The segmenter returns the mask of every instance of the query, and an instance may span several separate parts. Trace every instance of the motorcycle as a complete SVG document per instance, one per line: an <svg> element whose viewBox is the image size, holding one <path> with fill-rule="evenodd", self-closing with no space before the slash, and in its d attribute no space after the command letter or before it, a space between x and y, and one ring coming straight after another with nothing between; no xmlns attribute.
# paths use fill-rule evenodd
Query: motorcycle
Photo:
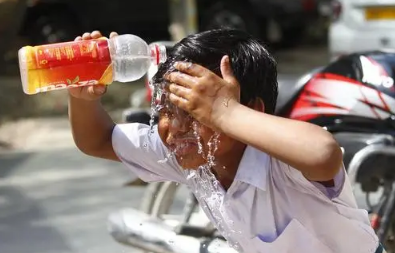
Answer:
<svg viewBox="0 0 395 253"><path fill-rule="evenodd" d="M395 172L390 164L395 164L395 86L394 82L395 72L395 51L368 51L343 56L322 67L317 68L304 75L293 85L279 85L279 95L276 115L283 117L310 122L318 125L331 132L344 151L344 163L353 186L360 184L361 190L366 196L372 226L388 252L395 252L395 242L394 238L395 226ZM191 192L181 215L171 218L167 216L179 185L173 182L149 183L140 211L124 209L109 216L110 234L119 242L140 248L149 252L164 253L199 252L235 252L224 241L210 222L198 215L202 213L194 196ZM379 193L379 199L373 205L370 200L371 193ZM152 77L156 70L152 70L148 77ZM147 88L147 98L151 91Z"/></svg>

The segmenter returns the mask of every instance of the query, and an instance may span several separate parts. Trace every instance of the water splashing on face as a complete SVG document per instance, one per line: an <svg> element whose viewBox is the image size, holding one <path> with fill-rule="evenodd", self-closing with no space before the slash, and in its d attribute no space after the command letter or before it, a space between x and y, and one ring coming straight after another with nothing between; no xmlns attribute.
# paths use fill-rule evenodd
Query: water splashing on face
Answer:
<svg viewBox="0 0 395 253"><path fill-rule="evenodd" d="M151 104L151 112L149 124L150 126L150 130L149 135L153 134L154 132L155 118L159 114L160 110L164 109L166 105L165 104L165 99L167 95L167 93L165 89L165 84L164 82L160 83L153 83L151 79L149 82L149 86L152 91ZM164 159L158 161L158 163L165 163L174 156L174 151L169 151L166 155ZM174 67L173 67L168 70L166 74L167 74L174 71ZM146 144L142 145L147 148L149 146Z"/></svg>
<svg viewBox="0 0 395 253"><path fill-rule="evenodd" d="M195 119L192 123L193 131L193 133L196 139L198 147L198 154L202 155L203 158L205 158L203 150L203 145L202 145L200 136L199 131L199 124Z"/></svg>
<svg viewBox="0 0 395 253"><path fill-rule="evenodd" d="M149 85L150 89L152 90L151 107L150 122L149 120L150 130L150 134L152 134L154 130L153 130L155 118L155 116L158 112L156 106L156 98L158 93L158 89L156 85L155 87L150 80Z"/></svg>
<svg viewBox="0 0 395 253"><path fill-rule="evenodd" d="M231 236L236 234L240 237L240 231L235 229L235 224L231 219L227 218L227 214L220 210L226 210L227 205L224 202L225 192L220 183L212 171L216 165L216 159L215 155L218 149L220 142L219 138L220 134L217 132L212 135L207 143L207 154L205 154L201 140L199 128L200 126L198 122L194 121L192 124L193 132L199 146L198 153L204 157L207 162L196 170L186 170L185 173L188 181L192 181L195 186L195 195L199 201L203 210L210 215L215 222L218 230L227 240L228 244L237 251L241 250L240 244ZM223 169L227 169L224 165L219 167Z"/></svg>
<svg viewBox="0 0 395 253"><path fill-rule="evenodd" d="M213 134L207 144L207 149L205 149L200 134L200 123L193 119L192 124L192 130L198 146L198 151L196 152L206 160L206 163L196 168L184 170L185 175L188 181L192 181L195 186L194 192L202 208L206 213L210 213L216 224L219 231L227 240L230 245L237 250L240 249L240 245L229 236L235 231L233 228L233 223L229 225L220 210L223 207L224 191L220 183L213 172L214 167L216 164L215 154L218 148L220 133L215 133ZM165 88L166 83L149 83L153 93L152 95L151 108L150 130L149 134L155 133L153 129L155 116L164 108L167 106L171 106L167 100L167 92ZM176 150L168 151L164 159L157 162L164 163L170 160L178 150L176 146ZM166 74L176 71L173 68L168 70ZM177 115L180 110L175 110ZM207 154L205 154L205 150L207 150ZM225 166L221 166L224 170Z"/></svg>
<svg viewBox="0 0 395 253"><path fill-rule="evenodd" d="M212 168L216 165L215 162L215 152L217 151L219 142L219 138L220 134L217 132L213 134L207 144L209 149L208 151L207 158L208 164L210 168Z"/></svg>

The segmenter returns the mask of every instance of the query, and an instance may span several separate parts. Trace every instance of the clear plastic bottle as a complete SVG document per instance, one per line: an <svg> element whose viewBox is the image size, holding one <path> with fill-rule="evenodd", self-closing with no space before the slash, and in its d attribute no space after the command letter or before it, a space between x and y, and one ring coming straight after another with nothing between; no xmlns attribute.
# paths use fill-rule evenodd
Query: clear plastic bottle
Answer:
<svg viewBox="0 0 395 253"><path fill-rule="evenodd" d="M166 47L156 44L148 46L146 42L137 36L128 34L115 37L110 39L104 38L52 44L37 46L25 46L18 51L20 72L24 92L29 95L53 90L90 85L101 84L109 85L114 81L125 82L129 82L137 80L143 76L148 71L150 64L158 64L165 61L166 57Z"/></svg>

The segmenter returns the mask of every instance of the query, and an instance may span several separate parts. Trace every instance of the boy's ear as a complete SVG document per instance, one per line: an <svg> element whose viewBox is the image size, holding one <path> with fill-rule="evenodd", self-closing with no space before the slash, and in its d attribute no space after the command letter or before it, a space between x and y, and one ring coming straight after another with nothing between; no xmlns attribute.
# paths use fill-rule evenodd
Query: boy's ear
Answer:
<svg viewBox="0 0 395 253"><path fill-rule="evenodd" d="M260 98L256 98L249 103L249 107L253 109L258 111L263 112L265 111L265 106L263 100Z"/></svg>

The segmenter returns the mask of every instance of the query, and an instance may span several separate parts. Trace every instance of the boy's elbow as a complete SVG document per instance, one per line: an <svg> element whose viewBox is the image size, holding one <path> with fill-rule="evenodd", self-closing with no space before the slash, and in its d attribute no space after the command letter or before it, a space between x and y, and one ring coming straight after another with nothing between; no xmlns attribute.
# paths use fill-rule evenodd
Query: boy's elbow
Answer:
<svg viewBox="0 0 395 253"><path fill-rule="evenodd" d="M79 150L86 155L92 156L96 156L94 154L96 153L95 148L93 146L87 145L88 144L81 141L76 141L75 139L75 144L78 149Z"/></svg>
<svg viewBox="0 0 395 253"><path fill-rule="evenodd" d="M102 145L98 147L93 147L82 145L77 145L77 148L83 153L89 156L115 161L120 162L120 160L117 155L116 155L111 142L107 142Z"/></svg>
<svg viewBox="0 0 395 253"><path fill-rule="evenodd" d="M78 149L84 154L89 156L102 158L103 156L104 150L108 149L106 146L112 145L110 141L104 141L99 143L83 141L75 141L75 144Z"/></svg>
<svg viewBox="0 0 395 253"><path fill-rule="evenodd" d="M339 145L332 136L325 140L322 144L323 146L319 155L317 169L318 167L323 181L326 180L332 180L336 175L339 171L341 167L343 158L343 154L341 149Z"/></svg>

